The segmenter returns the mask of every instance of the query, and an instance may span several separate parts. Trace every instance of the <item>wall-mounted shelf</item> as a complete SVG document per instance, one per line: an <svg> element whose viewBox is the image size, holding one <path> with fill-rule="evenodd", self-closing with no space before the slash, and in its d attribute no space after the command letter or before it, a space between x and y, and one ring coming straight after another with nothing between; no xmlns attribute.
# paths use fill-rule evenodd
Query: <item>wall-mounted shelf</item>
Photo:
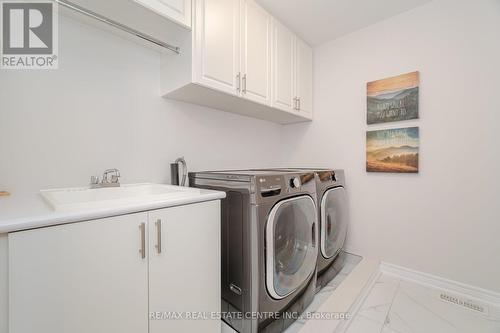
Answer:
<svg viewBox="0 0 500 333"><path fill-rule="evenodd" d="M73 11L91 18L98 21L106 24L127 33L164 48L178 54L180 53L180 48L176 46L169 44L147 34L141 32L119 22L88 9L66 0L52 0L60 5L70 9Z"/></svg>
<svg viewBox="0 0 500 333"><path fill-rule="evenodd" d="M63 15L121 36L157 50L168 50L168 53L176 55L183 51L179 46L180 43L190 32L189 28L176 22L176 21L158 13L133 0L108 0L104 1L100 0L52 0L59 5L59 10Z"/></svg>

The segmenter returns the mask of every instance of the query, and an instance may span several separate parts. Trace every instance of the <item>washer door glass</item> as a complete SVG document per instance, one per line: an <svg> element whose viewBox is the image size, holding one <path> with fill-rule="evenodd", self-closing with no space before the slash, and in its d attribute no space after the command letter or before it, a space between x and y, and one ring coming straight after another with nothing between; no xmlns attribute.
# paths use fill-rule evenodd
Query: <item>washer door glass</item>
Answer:
<svg viewBox="0 0 500 333"><path fill-rule="evenodd" d="M266 272L267 289L271 296L277 299L284 298L298 289L311 275L315 270L318 251L317 247L316 208L314 201L308 196L302 196L279 202L274 206L269 215L266 227L266 247L267 251Z"/></svg>
<svg viewBox="0 0 500 333"><path fill-rule="evenodd" d="M343 187L338 187L326 191L321 202L321 252L324 257L328 259L336 255L343 246L346 237L348 221L347 214L347 209L346 194Z"/></svg>

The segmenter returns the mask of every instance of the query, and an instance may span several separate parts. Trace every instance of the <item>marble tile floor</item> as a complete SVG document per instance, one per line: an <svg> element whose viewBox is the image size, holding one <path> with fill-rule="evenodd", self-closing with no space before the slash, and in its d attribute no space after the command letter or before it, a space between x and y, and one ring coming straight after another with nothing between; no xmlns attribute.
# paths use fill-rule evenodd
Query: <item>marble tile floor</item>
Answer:
<svg viewBox="0 0 500 333"><path fill-rule="evenodd" d="M347 333L500 333L500 305L486 303L478 300L471 300L465 297L413 282L383 272L378 278L357 312L349 322L346 329L341 331ZM447 295L470 302L468 307L443 300L443 295Z"/></svg>
<svg viewBox="0 0 500 333"><path fill-rule="evenodd" d="M339 272L328 284L317 293L313 301L304 312L315 313L325 301L330 297L333 292L341 283L362 259L362 257L345 252L341 252L334 263L335 267ZM300 331L304 326L307 321L304 319L299 319L282 333L295 333ZM232 329L226 323L222 322L222 333L237 333Z"/></svg>
<svg viewBox="0 0 500 333"><path fill-rule="evenodd" d="M307 308L304 313L315 313L325 301L330 297L333 292L356 266L361 261L362 257L346 252L342 252L333 264L338 267L334 267L340 271L328 284L317 293L312 303ZM303 327L307 320L303 318L299 318L296 322L286 329L283 333L295 333L300 331ZM304 314L303 317L307 317Z"/></svg>

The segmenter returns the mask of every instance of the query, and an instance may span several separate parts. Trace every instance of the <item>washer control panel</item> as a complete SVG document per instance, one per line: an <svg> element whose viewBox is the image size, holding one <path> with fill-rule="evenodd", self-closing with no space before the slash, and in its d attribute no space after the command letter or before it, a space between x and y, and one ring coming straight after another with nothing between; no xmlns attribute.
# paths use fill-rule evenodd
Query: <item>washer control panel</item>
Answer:
<svg viewBox="0 0 500 333"><path fill-rule="evenodd" d="M261 176L263 177L258 177L257 182L258 189L261 194L262 197L268 197L278 195L281 193L283 185L283 177L281 176Z"/></svg>

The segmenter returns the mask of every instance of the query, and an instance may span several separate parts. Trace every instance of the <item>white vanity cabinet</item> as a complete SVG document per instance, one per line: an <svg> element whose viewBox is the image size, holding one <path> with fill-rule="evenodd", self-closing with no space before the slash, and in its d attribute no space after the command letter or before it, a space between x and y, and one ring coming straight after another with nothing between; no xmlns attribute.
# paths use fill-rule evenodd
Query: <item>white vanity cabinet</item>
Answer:
<svg viewBox="0 0 500 333"><path fill-rule="evenodd" d="M220 310L220 201L209 201L183 206L173 207L160 210L16 232L8 234L9 288L9 333L35 332L40 333L103 333L116 332L125 333L170 332L220 332L220 320L170 320L149 316L153 312L183 311L192 312L215 312Z"/></svg>
<svg viewBox="0 0 500 333"><path fill-rule="evenodd" d="M182 25L187 28L191 28L191 0L132 0L157 13L173 21Z"/></svg>
<svg viewBox="0 0 500 333"><path fill-rule="evenodd" d="M7 234L0 234L0 333L8 333L8 270L8 239Z"/></svg>
<svg viewBox="0 0 500 333"><path fill-rule="evenodd" d="M9 333L35 332L40 333L72 332L77 333L100 332L147 332L148 322L148 264L147 257L143 258L139 252L141 245L141 237L140 226L147 223L147 213L141 213L91 221L10 233L8 238L9 246Z"/></svg>
<svg viewBox="0 0 500 333"><path fill-rule="evenodd" d="M217 312L221 310L220 243L220 206L218 201L186 206L181 206L150 212L149 221L149 312L175 312L201 314L208 315L212 312ZM184 319L176 320L151 320L150 325L150 333L178 332L206 332L221 333L221 321L213 319L207 320L188 320Z"/></svg>

